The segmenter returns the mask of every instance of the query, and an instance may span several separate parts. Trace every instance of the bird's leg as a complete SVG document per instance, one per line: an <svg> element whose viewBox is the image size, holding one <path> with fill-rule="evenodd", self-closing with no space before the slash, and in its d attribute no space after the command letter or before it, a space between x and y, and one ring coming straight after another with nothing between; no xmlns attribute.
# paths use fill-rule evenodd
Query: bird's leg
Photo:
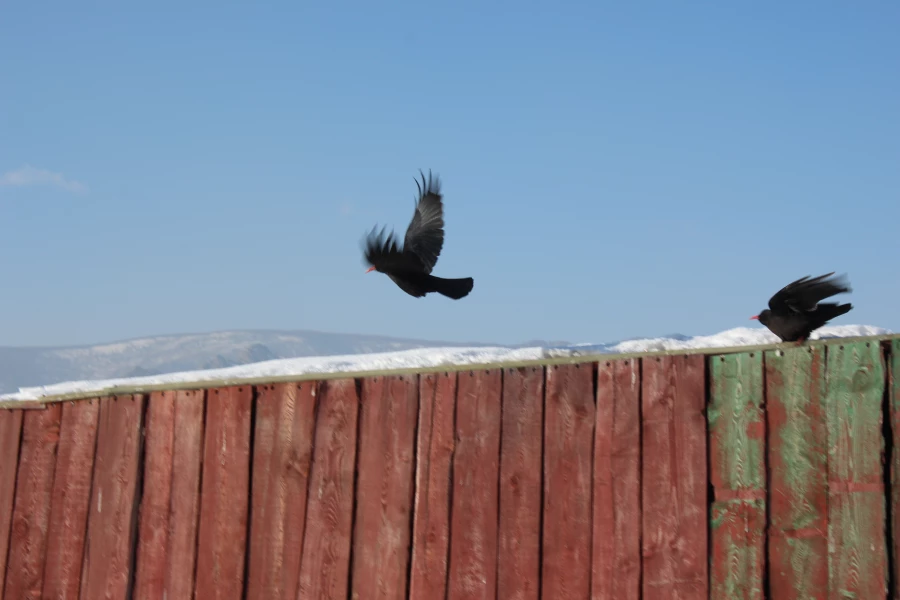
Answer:
<svg viewBox="0 0 900 600"><path fill-rule="evenodd" d="M801 346L807 341L807 337L806 336L802 336L797 340L796 345L797 347Z"/></svg>

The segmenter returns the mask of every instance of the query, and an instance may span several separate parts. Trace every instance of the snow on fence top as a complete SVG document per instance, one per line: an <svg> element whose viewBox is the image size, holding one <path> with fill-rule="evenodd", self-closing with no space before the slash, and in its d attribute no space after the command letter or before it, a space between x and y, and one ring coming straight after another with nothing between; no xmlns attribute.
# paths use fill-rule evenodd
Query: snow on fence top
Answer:
<svg viewBox="0 0 900 600"><path fill-rule="evenodd" d="M408 371L463 367L473 365L503 365L613 354L637 354L663 352L708 352L720 349L739 350L746 347L774 344L779 340L766 329L739 327L713 335L688 338L651 338L630 340L609 344L579 344L566 346L517 348L495 347L429 348L379 353L279 359L225 368L170 373L151 376L98 380L73 381L35 387L21 388L18 392L0 395L0 406L19 402L132 393L165 388L206 387L213 382L218 386L252 382L266 382L314 377L318 375L353 374L404 370ZM825 326L812 334L811 339L845 338L891 335L891 331L876 326L856 325Z"/></svg>

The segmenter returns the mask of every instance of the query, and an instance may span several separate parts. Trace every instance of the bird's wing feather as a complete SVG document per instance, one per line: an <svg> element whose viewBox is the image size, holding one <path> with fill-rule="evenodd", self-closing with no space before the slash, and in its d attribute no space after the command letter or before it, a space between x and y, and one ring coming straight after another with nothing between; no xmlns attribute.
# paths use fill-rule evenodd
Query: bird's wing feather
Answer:
<svg viewBox="0 0 900 600"><path fill-rule="evenodd" d="M416 181L419 193L414 214L406 232L404 242L404 251L416 255L422 262L425 273L430 273L435 265L441 252L444 240L444 227L442 197L440 189L440 179L429 172L428 180L422 173L422 182Z"/></svg>
<svg viewBox="0 0 900 600"><path fill-rule="evenodd" d="M423 269L416 255L411 255L399 247L396 236L393 231L385 235L385 227L379 233L374 229L367 236L364 242L364 257L366 262L384 272L400 272L410 270L415 271Z"/></svg>
<svg viewBox="0 0 900 600"><path fill-rule="evenodd" d="M773 295L769 302L769 308L776 312L785 312L789 311L800 314L814 311L821 300L840 293L851 292L850 287L844 276L833 277L833 272L813 278L806 276L789 284Z"/></svg>

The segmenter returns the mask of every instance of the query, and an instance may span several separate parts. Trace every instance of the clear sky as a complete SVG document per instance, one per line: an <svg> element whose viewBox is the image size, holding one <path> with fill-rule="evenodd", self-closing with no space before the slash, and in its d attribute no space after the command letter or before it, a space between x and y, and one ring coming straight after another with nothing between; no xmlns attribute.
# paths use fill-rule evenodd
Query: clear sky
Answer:
<svg viewBox="0 0 900 600"><path fill-rule="evenodd" d="M92 343L148 335L244 328L284 328L395 335L435 340L513 343L538 338L586 343L671 333L709 334L749 322L779 287L798 277L834 271L849 273L855 310L835 323L900 326L900 3L552 2L287 2L256 5L193 0L188 3L5 3L0 16L0 346ZM475 277L475 290L464 300L407 297L385 275L364 272L359 240L376 222L404 231L411 216L418 168L435 170L444 179L446 239L435 275Z"/></svg>

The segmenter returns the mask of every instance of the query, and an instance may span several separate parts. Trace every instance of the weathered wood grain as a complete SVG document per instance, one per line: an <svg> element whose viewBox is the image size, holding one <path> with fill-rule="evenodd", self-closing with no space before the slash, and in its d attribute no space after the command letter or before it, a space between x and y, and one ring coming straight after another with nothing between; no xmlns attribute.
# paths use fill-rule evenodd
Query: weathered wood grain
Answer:
<svg viewBox="0 0 900 600"><path fill-rule="evenodd" d="M354 487L359 401L355 380L347 378L318 382L318 403L314 453L310 476L306 531L303 544L298 600L346 600L348 593L353 512Z"/></svg>
<svg viewBox="0 0 900 600"><path fill-rule="evenodd" d="M14 502L22 426L23 411L19 409L1 409L0 414L0 456L5 457L0 462L0 598L4 597L5 575L10 537L10 532Z"/></svg>
<svg viewBox="0 0 900 600"><path fill-rule="evenodd" d="M711 523L712 530L711 583L712 597L746 600L762 600L764 593L766 502L765 427L762 355L759 351L710 357L712 380L708 417L710 432L710 477L714 490Z"/></svg>
<svg viewBox="0 0 900 600"><path fill-rule="evenodd" d="M869 342L830 344L827 349L827 390L826 394L828 441L831 452L828 462L829 502L828 506L829 598L836 600L848 598L884 598L887 592L887 571L885 529L886 522L883 471L882 402L885 390L885 365L879 345Z"/></svg>
<svg viewBox="0 0 900 600"><path fill-rule="evenodd" d="M890 468L892 515L891 529L892 533L891 538L893 546L893 578L894 588L892 592L895 598L900 598L900 339L894 339L890 345L890 409L891 429L893 441L893 448Z"/></svg>
<svg viewBox="0 0 900 600"><path fill-rule="evenodd" d="M641 382L640 361L636 359L603 361L598 364L594 456L592 600L639 600L641 596L641 534L642 528L641 497Z"/></svg>
<svg viewBox="0 0 900 600"><path fill-rule="evenodd" d="M40 598L43 581L52 490L60 428L61 408L57 403L41 410L27 410L23 418L21 447L6 571L5 598L29 600Z"/></svg>
<svg viewBox="0 0 900 600"><path fill-rule="evenodd" d="M308 482L312 457L315 420L315 382L263 385L258 387L253 462L252 500L247 599L293 600L297 597L302 549L306 520Z"/></svg>
<svg viewBox="0 0 900 600"><path fill-rule="evenodd" d="M420 390L414 507L414 521L411 570L410 577L410 598L445 598L449 556L450 514L452 471L452 461L455 445L455 406L457 373L451 372L440 374L423 374L420 378Z"/></svg>
<svg viewBox="0 0 900 600"><path fill-rule="evenodd" d="M198 534L197 567L195 585L195 598L223 600L242 598L245 578L245 559L250 488L250 446L253 391L252 386L242 385L208 390L207 395L206 418Z"/></svg>
<svg viewBox="0 0 900 600"><path fill-rule="evenodd" d="M682 356L648 357L642 360L642 512L643 596L646 600L667 599L706 599L708 595L707 497L708 493L705 404L705 364L703 356Z"/></svg>
<svg viewBox="0 0 900 600"><path fill-rule="evenodd" d="M139 511L138 546L135 569L135 586L134 595L137 600L164 598L167 560L172 474L173 469L175 405L176 394L173 390L150 393L146 413L144 465L144 485Z"/></svg>
<svg viewBox="0 0 900 600"><path fill-rule="evenodd" d="M544 372L542 367L507 368L503 374L501 448L500 457L498 591L498 600L538 600L540 593L540 534L542 498L542 463Z"/></svg>
<svg viewBox="0 0 900 600"><path fill-rule="evenodd" d="M92 484L93 469L99 420L100 398L62 404L60 436L52 495L53 501L50 514L42 598L49 599L77 599L80 588Z"/></svg>
<svg viewBox="0 0 900 600"><path fill-rule="evenodd" d="M456 448L453 466L453 484L451 518L451 536L448 589L448 600L494 599L496 594L498 527L498 497L501 412L501 372L496 370L461 371L458 375L456 419Z"/></svg>
<svg viewBox="0 0 900 600"><path fill-rule="evenodd" d="M134 526L136 518L136 502L143 409L145 399L143 395L126 395L100 399L97 440L80 597L116 600L126 598L132 573Z"/></svg>
<svg viewBox="0 0 900 600"><path fill-rule="evenodd" d="M770 519L768 544L769 564L769 583L771 596L780 600L825 600L828 593L827 503L827 437L825 407L825 351L823 346L808 345L784 350L773 350L765 353L765 377L769 443L768 454L770 485Z"/></svg>
<svg viewBox="0 0 900 600"><path fill-rule="evenodd" d="M205 390L181 390L176 392L174 407L174 426L172 456L170 507L168 519L165 589L165 600L193 600L194 580L197 556L197 536L200 506L200 487L204 440Z"/></svg>
<svg viewBox="0 0 900 600"><path fill-rule="evenodd" d="M360 418L355 530L353 535L352 598L407 599L407 589L415 465L415 443L418 412L418 375L400 375L384 377L363 378Z"/></svg>
<svg viewBox="0 0 900 600"><path fill-rule="evenodd" d="M592 555L592 496L593 446L595 411L594 403L593 364L555 365L547 368L546 384L544 446L543 545L542 584L542 598L586 599L590 597Z"/></svg>

